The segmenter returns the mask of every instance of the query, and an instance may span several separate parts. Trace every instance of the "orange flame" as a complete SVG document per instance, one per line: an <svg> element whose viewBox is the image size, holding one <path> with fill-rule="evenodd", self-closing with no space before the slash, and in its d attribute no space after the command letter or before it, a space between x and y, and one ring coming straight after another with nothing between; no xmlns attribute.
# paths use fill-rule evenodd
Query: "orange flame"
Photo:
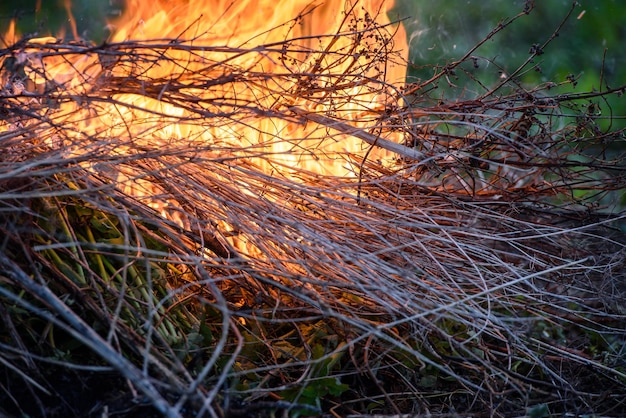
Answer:
<svg viewBox="0 0 626 418"><path fill-rule="evenodd" d="M295 78L290 85L257 85L242 83L228 86L228 90L192 91L195 95L220 97L227 101L260 104L268 110L277 104L300 106L308 111L341 113L342 119L357 120L372 112L377 114L388 97L379 97L381 93L368 93L372 88L363 82L368 79L394 84L404 82L406 55L405 35L401 27L390 28L385 6L392 6L382 0L368 0L360 2L293 0L265 1L241 1L205 0L201 2L149 2L130 0L124 17L114 25L116 29L111 42L155 40L187 40L188 45L217 47L209 52L177 50L167 51L167 59L140 71L147 80L185 78L188 74L207 73L206 67L221 63L244 69L249 73L288 72L315 75L317 80L335 85L341 83L355 86L342 91L343 97L332 104L299 100L294 96L289 104L283 100L297 89ZM324 174L344 175L350 173L338 153L363 153L363 142L355 138L330 141L320 148L319 139L298 142L298 148L315 150L315 156L306 156L307 152L294 153L294 146L287 138L307 138L314 129L293 126L292 122L270 118L258 118L248 135L233 134L222 129L208 129L199 135L203 141L234 142L241 146L241 139L246 138L252 147L260 143L269 144L273 162L282 159L282 163ZM375 22L393 32L384 42L395 42L395 50L400 50L399 63L387 62L384 71L364 62L369 59L367 53L355 51L354 38L349 36L329 36L337 33L363 30L370 15L375 16ZM170 107L146 97L127 97L122 99L142 108L157 109L175 117L184 114L180 108ZM244 53L263 46L282 45L289 38L289 59L269 52L258 54ZM167 137L176 136L180 138L198 137L197 133L178 124L162 133ZM337 55L321 53L330 50L353 55L353 59L337 60ZM125 67L119 66L113 70L115 75L124 77ZM358 81L352 73L358 68L367 68L367 72L358 74ZM223 75L223 67L211 74L217 78ZM330 72L326 78L318 76L325 71ZM233 50L241 49L242 54L233 54ZM229 47L219 53L220 46ZM364 39L363 50L369 46ZM348 96L359 99L352 102Z"/></svg>
<svg viewBox="0 0 626 418"><path fill-rule="evenodd" d="M290 177L304 170L322 175L352 176L356 170L350 156L382 160L391 157L390 153L367 144L350 130L374 129L386 106L397 101L397 85L404 82L407 48L403 28L391 24L387 13L393 2L381 0L344 1L277 0L257 1L204 0L200 1L153 1L129 0L124 15L114 25L114 33L108 43L117 47L109 55L80 52L60 54L52 38L30 40L38 47L21 51L17 59L27 61L26 74L40 91L52 81L72 97L78 98L105 86L111 79L136 83L135 93L110 91L110 100L99 102L97 108L81 107L81 100L58 103L54 115L55 124L70 126L83 138L109 138L117 142L111 149L112 153L133 153L133 148L174 146L178 143L216 144L252 161L267 174ZM250 112L250 106L256 106L261 114L252 115L237 126L207 121L201 122L185 108L185 99L202 102L208 116L221 114L220 103L227 103L236 118L238 112ZM132 172L126 178L121 175L117 180L128 184L126 191L136 195L153 194L155 185L132 179ZM146 46L141 62L125 57L123 63L115 52L140 42ZM177 102L162 100L173 83L178 83ZM395 133L376 130L381 141L400 142ZM88 151L89 145L72 144L71 153L76 156ZM274 117L273 111L287 108L297 117ZM227 83L213 82L229 78L229 68L237 74ZM296 116L317 115L305 124ZM63 144L49 143L58 150ZM332 123L318 123L325 117Z"/></svg>

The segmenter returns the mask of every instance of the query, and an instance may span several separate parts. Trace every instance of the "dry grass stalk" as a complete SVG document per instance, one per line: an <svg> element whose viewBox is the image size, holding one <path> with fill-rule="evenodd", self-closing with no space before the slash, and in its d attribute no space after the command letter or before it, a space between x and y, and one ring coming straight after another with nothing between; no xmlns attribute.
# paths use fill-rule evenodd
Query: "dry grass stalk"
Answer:
<svg viewBox="0 0 626 418"><path fill-rule="evenodd" d="M501 89L476 101L432 104L428 95L412 95L412 106L404 90L385 81L384 65L395 56L388 46L390 29L353 14L320 52L304 51L298 40L246 48L212 47L183 40L120 42L100 46L22 41L3 50L0 139L1 255L0 288L8 337L2 342L13 349L0 357L17 368L37 399L45 397L38 385L50 390L42 366L56 354L67 368L112 366L159 411L168 416L259 414L271 408L303 415L322 409L335 412L434 413L493 410L494 415L508 415L547 400L552 411L571 412L575 406L591 412L622 410L626 375L624 360L624 214L608 214L586 204L624 188L624 156L603 154L607 138L623 141L623 132L599 133L594 115L587 114L570 123L561 112L568 97L551 98L542 90ZM244 54L247 61L284 62L289 71L262 72L233 61ZM183 65L171 58L183 52L190 57L220 57L209 65ZM147 64L171 67L171 78L150 78L144 70ZM40 62L71 62L76 74L50 72ZM614 388L609 395L588 379L598 379ZM76 340L96 354L87 361ZM332 69L348 61L349 71L337 75ZM376 93L378 102L359 98L364 91ZM198 132L209 131L215 141L207 142ZM316 65L303 68L303 56ZM208 88L220 94L201 95ZM40 350L34 342L48 341Z"/></svg>

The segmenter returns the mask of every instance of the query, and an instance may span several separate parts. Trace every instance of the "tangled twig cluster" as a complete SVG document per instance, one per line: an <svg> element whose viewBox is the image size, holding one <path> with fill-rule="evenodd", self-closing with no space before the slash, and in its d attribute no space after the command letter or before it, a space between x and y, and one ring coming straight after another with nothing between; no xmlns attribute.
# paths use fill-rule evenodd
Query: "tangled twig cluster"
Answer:
<svg viewBox="0 0 626 418"><path fill-rule="evenodd" d="M624 364L624 218L600 207L625 184L623 155L608 146L623 139L623 132L601 132L591 108L571 119L563 110L575 97L550 97L545 90L525 90L511 80L512 88L471 100L432 102L427 86L400 86L388 82L386 68L397 59L391 43L391 30L356 8L349 9L337 34L252 46L216 47L191 39L116 42L99 46L27 39L1 50L3 90L0 95L0 266L3 367L24 380L29 394L40 400L58 391L43 366L89 374L116 373L165 416L258 414L271 409L302 416L323 410L338 414L472 411L491 410L503 416L545 402L554 412L623 411L626 371ZM24 396L3 388L6 399Z"/></svg>

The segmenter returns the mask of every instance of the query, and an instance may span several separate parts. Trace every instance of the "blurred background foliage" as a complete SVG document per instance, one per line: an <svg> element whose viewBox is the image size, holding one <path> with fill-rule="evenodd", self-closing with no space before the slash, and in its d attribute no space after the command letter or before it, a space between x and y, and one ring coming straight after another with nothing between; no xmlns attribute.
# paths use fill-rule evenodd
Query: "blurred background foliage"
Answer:
<svg viewBox="0 0 626 418"><path fill-rule="evenodd" d="M624 0L543 0L539 1L519 0L444 0L436 2L420 0L397 0L392 16L404 19L410 50L410 64L406 80L416 83L426 81L447 64L459 59L471 48L486 37L498 24L504 23L524 10L528 4L535 3L532 13L517 20L504 30L491 38L473 53L471 74L487 89L497 84L502 77L513 72L526 61L533 45L542 45L559 26L576 3L570 17L559 31L559 35L545 49L518 77L523 86L530 88L549 82L559 83L576 80L550 91L550 95L601 91L626 85L626 55L621 50L626 37L626 8L621 4ZM115 18L122 12L124 0L3 0L0 4L0 33L4 33L12 19L16 19L19 31L24 35L41 36L52 34L69 38L73 36L67 10L71 10L79 36L97 43L106 40ZM626 100L615 95L593 101L605 118L599 125L607 131L626 127ZM451 79L447 87L439 85L441 97L469 100L483 93L478 84Z"/></svg>
<svg viewBox="0 0 626 418"><path fill-rule="evenodd" d="M473 53L475 68L470 71L488 88L493 87L504 76L513 72L528 59L532 48L544 44L572 11L556 36L536 59L518 77L523 86L530 89L540 84L549 82L560 83L576 80L548 92L552 95L601 91L626 85L626 55L622 52L626 34L626 10L621 0L543 0L539 1L517 0L446 0L435 2L416 0L398 0L395 7L399 17L406 17L405 24L409 41L411 66L408 71L408 81L418 83L427 80L445 65L459 59L501 23L505 24L513 17L522 12L528 4L534 3L534 8L530 14L517 20L489 40ZM612 94L604 99L593 100L607 118L599 123L602 128L614 130L626 127L626 99ZM472 84L460 82L457 89L450 89L455 98L468 99L485 92L471 90Z"/></svg>
<svg viewBox="0 0 626 418"><path fill-rule="evenodd" d="M20 33L29 36L41 36L52 35L72 39L72 31L68 11L68 6L75 20L78 33L82 38L100 42L106 39L110 32L108 22L112 21L121 13L124 0L1 0L0 5L0 34L4 34L11 20L15 18Z"/></svg>

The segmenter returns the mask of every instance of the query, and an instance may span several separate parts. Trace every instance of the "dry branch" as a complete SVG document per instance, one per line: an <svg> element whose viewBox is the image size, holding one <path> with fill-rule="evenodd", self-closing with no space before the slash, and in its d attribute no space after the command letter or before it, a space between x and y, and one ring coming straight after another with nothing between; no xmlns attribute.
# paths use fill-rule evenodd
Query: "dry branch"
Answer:
<svg viewBox="0 0 626 418"><path fill-rule="evenodd" d="M552 98L544 91L520 92L517 85L474 100L449 103L434 100L410 85L403 90L387 81L383 65L395 59L389 28L352 10L337 34L321 37L319 49L301 37L264 45L215 48L189 39L119 42L96 46L24 40L1 51L3 88L0 94L0 261L6 271L0 278L2 300L17 324L23 311L47 323L9 341L32 359L53 354L58 345L82 353L68 341L77 340L93 351L99 362L113 366L163 414L183 417L183 410L214 416L280 410L309 413L342 404L342 413L378 411L382 413L492 409L495 415L519 414L547 393L561 393L554 408L566 413L581 399L593 410L623 408L617 399L605 400L601 391L577 371L584 365L592 377L613 386L616 394L626 393L623 350L616 348L624 334L625 216L610 199L626 187L623 153L607 152L609 139L624 142L623 132L600 132L593 114L570 120L561 112L566 98ZM50 326L68 334L41 348L32 342L47 339ZM157 66L168 70L159 77L150 72Z"/></svg>

